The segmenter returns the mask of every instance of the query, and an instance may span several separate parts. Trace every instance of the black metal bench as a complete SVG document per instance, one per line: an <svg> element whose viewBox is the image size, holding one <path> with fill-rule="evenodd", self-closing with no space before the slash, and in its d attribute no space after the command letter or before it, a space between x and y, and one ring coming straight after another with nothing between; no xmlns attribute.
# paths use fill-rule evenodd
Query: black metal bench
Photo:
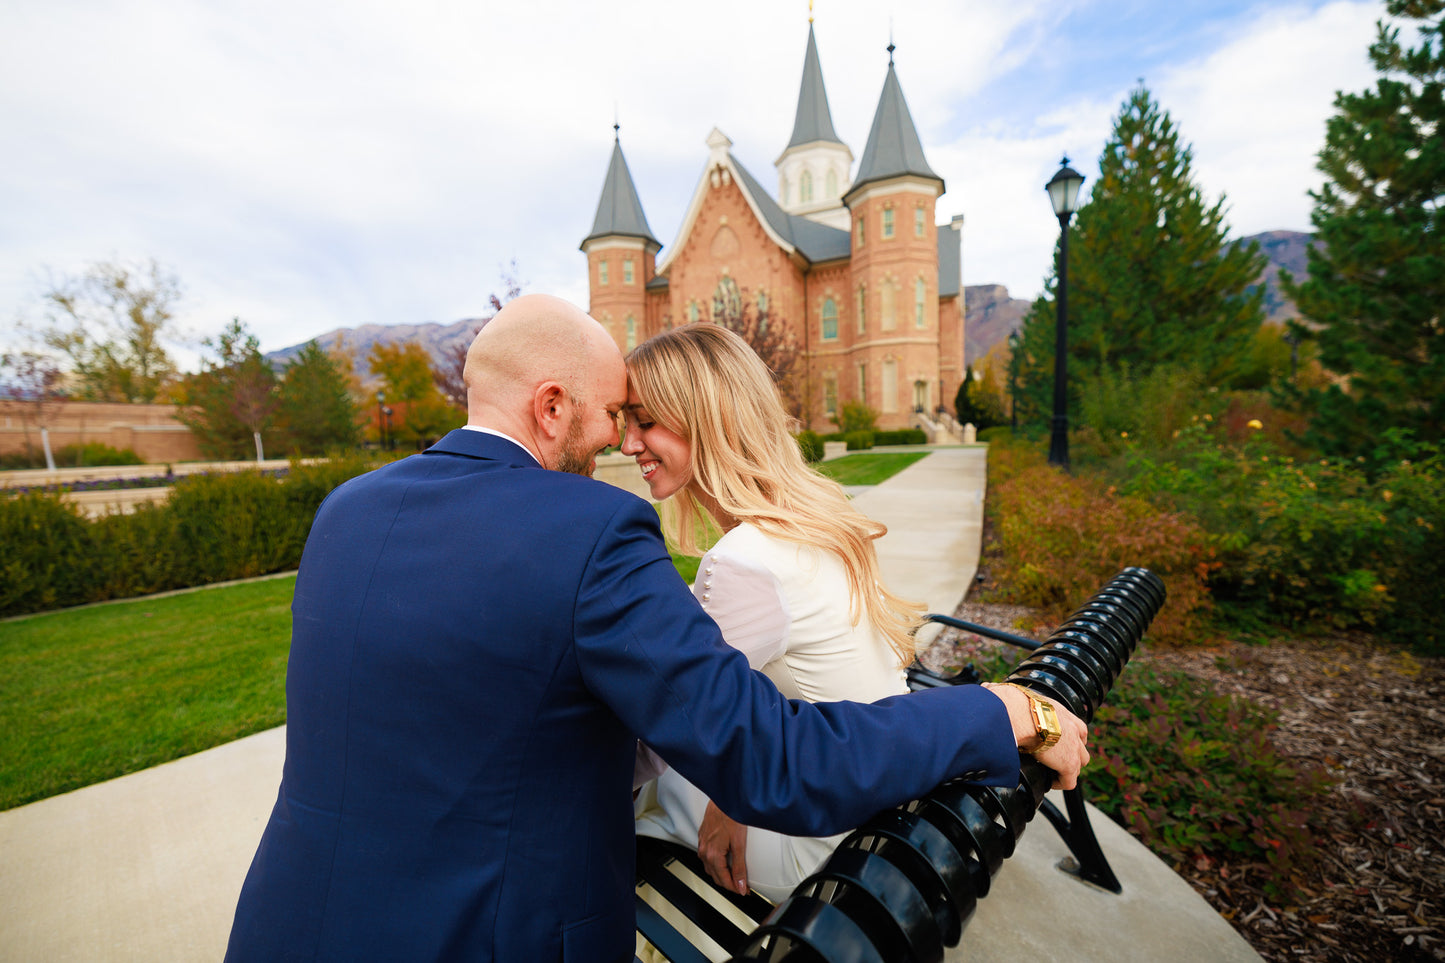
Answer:
<svg viewBox="0 0 1445 963"><path fill-rule="evenodd" d="M674 844L639 836L637 871L637 931L671 963L704 963L709 958L641 895L648 891L739 963L939 961L946 947L956 946L976 905L1033 815L1041 809L1075 855L1081 877L1118 893L1121 889L1094 837L1080 789L1064 792L1067 817L1045 798L1054 775L1039 762L1026 757L1016 789L984 787L953 780L907 805L881 812L849 835L823 865L776 908L756 895L740 897L712 886L695 852ZM1091 721L1166 597L1163 581L1146 569L1125 568L1041 643L941 615L928 618L1013 644L1030 652L1006 678L1063 704L1086 722ZM971 667L945 678L916 665L909 670L910 688L981 681Z"/></svg>

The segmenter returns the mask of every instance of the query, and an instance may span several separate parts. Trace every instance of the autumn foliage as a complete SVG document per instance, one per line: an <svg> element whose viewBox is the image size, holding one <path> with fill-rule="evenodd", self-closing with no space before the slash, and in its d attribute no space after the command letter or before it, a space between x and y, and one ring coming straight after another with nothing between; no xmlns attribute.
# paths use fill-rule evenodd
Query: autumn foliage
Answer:
<svg viewBox="0 0 1445 963"><path fill-rule="evenodd" d="M989 519L1002 558L997 558L994 582L1007 587L1009 601L1038 608L1047 619L1062 619L1125 566L1136 565L1151 569L1166 581L1168 601L1152 624L1149 635L1154 641L1178 644L1199 640L1203 618L1210 605L1206 579L1214 564L1207 533L1186 515L1159 509L1143 498L1124 496L1096 479L1069 475L1047 464L1038 452L1021 446L993 445L989 453Z"/></svg>

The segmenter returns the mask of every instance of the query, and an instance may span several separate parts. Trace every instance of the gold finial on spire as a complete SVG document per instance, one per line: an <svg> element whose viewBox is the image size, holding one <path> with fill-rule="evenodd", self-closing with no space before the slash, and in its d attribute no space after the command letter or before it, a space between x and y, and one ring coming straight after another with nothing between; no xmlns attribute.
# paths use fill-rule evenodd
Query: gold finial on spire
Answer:
<svg viewBox="0 0 1445 963"><path fill-rule="evenodd" d="M808 6L809 12L809 16L808 21L811 25L814 21L813 12L813 0L809 0Z"/></svg>

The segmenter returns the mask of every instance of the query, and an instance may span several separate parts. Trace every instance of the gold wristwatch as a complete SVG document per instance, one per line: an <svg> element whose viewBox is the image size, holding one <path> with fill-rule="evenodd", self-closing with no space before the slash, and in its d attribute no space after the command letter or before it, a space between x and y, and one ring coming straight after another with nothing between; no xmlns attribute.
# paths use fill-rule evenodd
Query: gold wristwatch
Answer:
<svg viewBox="0 0 1445 963"><path fill-rule="evenodd" d="M1004 683L1020 690L1026 695L1040 740L1040 744L1034 748L1026 751L1033 756L1056 745L1062 736L1062 731L1054 705L1049 701L1037 695L1029 689L1015 683Z"/></svg>

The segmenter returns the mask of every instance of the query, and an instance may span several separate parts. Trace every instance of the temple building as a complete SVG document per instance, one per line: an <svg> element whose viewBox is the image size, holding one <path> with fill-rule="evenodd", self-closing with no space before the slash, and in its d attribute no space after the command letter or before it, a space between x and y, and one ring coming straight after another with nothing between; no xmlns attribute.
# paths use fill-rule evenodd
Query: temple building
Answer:
<svg viewBox="0 0 1445 963"><path fill-rule="evenodd" d="M937 205L945 184L928 163L895 70L892 43L882 91L863 152L852 174L854 155L834 130L814 34L810 23L793 134L776 161L777 195L773 196L731 153L732 142L716 127L707 138L708 159L674 242L665 250L650 228L620 144L616 139L591 232L580 244L589 265L590 313L605 325L624 351L661 330L681 323L710 320L744 303L772 323L787 324L803 352L802 419L807 427L826 432L841 404L857 399L877 410L881 429L920 425L935 434L938 409L950 412L963 372L961 257L962 215L938 225Z"/></svg>

